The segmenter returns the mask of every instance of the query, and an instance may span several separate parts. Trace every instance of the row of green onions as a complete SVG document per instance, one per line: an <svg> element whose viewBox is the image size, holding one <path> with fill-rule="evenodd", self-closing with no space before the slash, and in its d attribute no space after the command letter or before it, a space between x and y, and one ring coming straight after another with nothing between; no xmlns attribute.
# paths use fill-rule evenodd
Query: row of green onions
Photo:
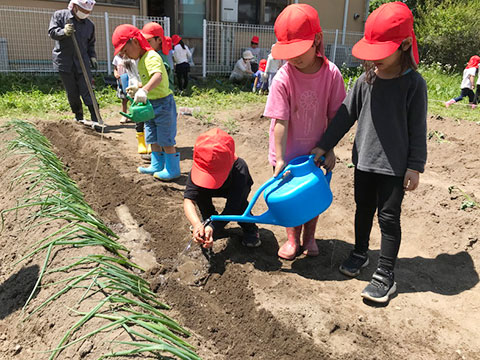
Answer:
<svg viewBox="0 0 480 360"><path fill-rule="evenodd" d="M132 262L124 255L129 250L117 242L118 237L96 214L85 200L82 193L74 181L68 176L63 164L53 151L49 142L31 123L19 120L12 120L4 127L4 131L16 130L17 136L9 142L7 149L8 155L21 154L26 160L15 171L15 177L12 186L26 181L29 185L24 197L15 207L3 210L0 214L3 229L7 214L22 209L28 209L26 230L54 221L61 221L64 226L33 244L30 251L15 264L41 254L45 256L35 285L23 308L24 320L28 319L48 305L54 305L55 301L72 289L82 289L83 295L78 302L70 307L70 311L80 318L64 335L55 348L45 351L50 354L49 359L55 359L64 349L94 336L120 330L125 332L132 341L112 341L112 345L120 348L103 354L101 358L136 355L149 353L158 356L168 353L184 360L200 360L193 347L183 339L191 334L158 309L169 309L167 305L157 300L156 296L150 289L148 282L136 274L133 269L142 270L139 266ZM111 255L90 255L77 258L69 265L53 268L51 264L54 253L64 247L96 247L100 246L108 251ZM38 289L56 286L59 290L31 310L28 306ZM101 294L102 298L89 312L80 312L72 309L86 299ZM75 339L75 333L92 318L100 319L103 325ZM41 284L44 276L53 273L60 273L64 277L59 281L48 284Z"/></svg>

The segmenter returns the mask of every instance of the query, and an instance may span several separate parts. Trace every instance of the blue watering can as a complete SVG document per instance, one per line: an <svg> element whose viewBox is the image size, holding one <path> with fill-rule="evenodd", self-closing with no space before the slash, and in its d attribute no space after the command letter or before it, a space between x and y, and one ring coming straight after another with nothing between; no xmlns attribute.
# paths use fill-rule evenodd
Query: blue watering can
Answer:
<svg viewBox="0 0 480 360"><path fill-rule="evenodd" d="M331 172L324 173L314 162L314 155L307 155L294 158L277 177L273 177L266 182L257 190L243 215L211 215L211 221L229 221L270 224L288 227L294 227L304 224L327 209L331 204L333 197L330 187ZM268 210L262 214L257 216L252 215L251 211L258 198L263 191ZM283 177L287 171L291 172Z"/></svg>

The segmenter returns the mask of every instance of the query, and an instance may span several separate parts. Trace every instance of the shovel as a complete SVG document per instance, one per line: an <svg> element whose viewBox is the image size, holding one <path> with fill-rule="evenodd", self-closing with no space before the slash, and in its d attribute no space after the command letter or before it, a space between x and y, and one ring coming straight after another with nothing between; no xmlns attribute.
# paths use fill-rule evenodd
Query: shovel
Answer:
<svg viewBox="0 0 480 360"><path fill-rule="evenodd" d="M103 130L106 126L100 116L98 103L93 90L83 59L76 37L74 32L71 37L73 42L77 58L78 58L84 79L91 98L96 116L98 120L98 125L92 121L83 121L84 125L90 126L93 129L99 131L100 129L103 133Z"/></svg>

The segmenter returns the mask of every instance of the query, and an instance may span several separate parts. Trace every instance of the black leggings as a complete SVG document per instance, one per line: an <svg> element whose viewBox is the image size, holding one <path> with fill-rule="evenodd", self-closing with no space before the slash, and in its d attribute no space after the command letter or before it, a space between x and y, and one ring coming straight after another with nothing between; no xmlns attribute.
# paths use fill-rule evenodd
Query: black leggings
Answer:
<svg viewBox="0 0 480 360"><path fill-rule="evenodd" d="M454 98L455 102L461 101L464 97L468 96L470 104L474 102L474 99L475 95L472 89L468 88L463 88L462 87L460 96Z"/></svg>
<svg viewBox="0 0 480 360"><path fill-rule="evenodd" d="M188 73L190 69L190 65L186 62L176 65L175 69L177 77L177 85L179 90L183 90L187 88L188 84Z"/></svg>
<svg viewBox="0 0 480 360"><path fill-rule="evenodd" d="M480 96L480 84L477 84L476 87L475 97L474 100L474 104L478 104L478 103Z"/></svg>
<svg viewBox="0 0 480 360"><path fill-rule="evenodd" d="M374 215L378 208L378 220L381 232L381 246L378 266L393 271L401 242L401 227L400 223L401 207L404 195L403 182L403 177L384 175L361 171L356 168L354 176L354 187L356 207L355 220L355 251L363 253L368 251L370 234Z"/></svg>

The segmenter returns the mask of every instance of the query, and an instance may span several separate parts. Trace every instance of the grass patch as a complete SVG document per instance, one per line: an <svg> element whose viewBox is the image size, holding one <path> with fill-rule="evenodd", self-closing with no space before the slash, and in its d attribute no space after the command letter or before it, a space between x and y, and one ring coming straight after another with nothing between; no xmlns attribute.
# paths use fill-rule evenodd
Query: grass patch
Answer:
<svg viewBox="0 0 480 360"><path fill-rule="evenodd" d="M0 112L3 117L43 117L47 114L70 113L70 109L63 86L58 76L40 76L20 74L0 74ZM226 110L234 110L249 106L263 106L268 98L251 92L251 85L249 81L239 85L233 84L226 77L208 77L204 79L192 79L192 85L190 89L175 96L177 107L188 107L197 109L194 115L207 125L214 121L214 114ZM478 121L480 108L473 110L468 105L467 99L446 109L443 102L459 95L462 74L451 67L438 64L429 65L421 64L419 71L427 82L429 102L428 107L429 114L437 116L474 121ZM99 76L95 78L97 100L102 108L111 105L120 105L120 100L116 97L115 90L110 86L106 85L103 77ZM351 87L362 72L362 67L340 69L344 78L346 87Z"/></svg>

